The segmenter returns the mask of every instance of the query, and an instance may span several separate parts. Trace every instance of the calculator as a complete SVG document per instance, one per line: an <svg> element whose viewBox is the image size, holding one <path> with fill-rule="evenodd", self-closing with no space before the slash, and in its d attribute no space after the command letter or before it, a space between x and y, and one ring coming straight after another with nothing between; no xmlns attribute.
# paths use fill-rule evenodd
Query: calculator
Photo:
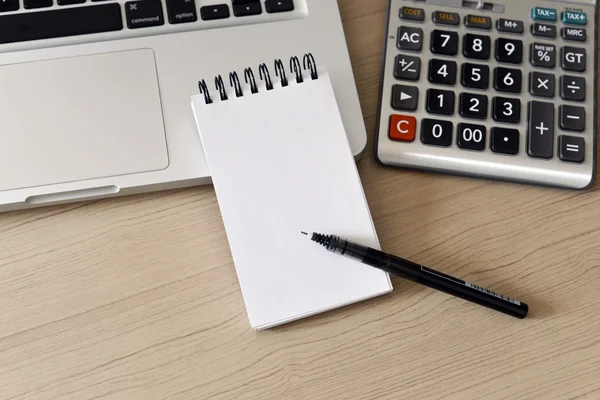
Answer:
<svg viewBox="0 0 600 400"><path fill-rule="evenodd" d="M559 1L541 0L497 0L493 2L464 0L389 0L375 144L375 156L379 164L574 189L583 189L592 185L595 175L597 131L596 114L596 0Z"/></svg>

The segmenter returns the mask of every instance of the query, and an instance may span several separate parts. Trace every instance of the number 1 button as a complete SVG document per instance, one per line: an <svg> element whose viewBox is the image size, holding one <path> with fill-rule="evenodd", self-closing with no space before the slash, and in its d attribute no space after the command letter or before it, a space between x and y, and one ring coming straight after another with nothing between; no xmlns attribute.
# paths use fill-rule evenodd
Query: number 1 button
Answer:
<svg viewBox="0 0 600 400"><path fill-rule="evenodd" d="M421 141L425 144L439 146L450 146L452 142L452 136L453 126L452 122L432 119L422 119Z"/></svg>
<svg viewBox="0 0 600 400"><path fill-rule="evenodd" d="M429 89L427 92L427 99L426 103L427 111L432 114L453 115L454 113L455 97L455 93L451 91L440 90L434 89Z"/></svg>

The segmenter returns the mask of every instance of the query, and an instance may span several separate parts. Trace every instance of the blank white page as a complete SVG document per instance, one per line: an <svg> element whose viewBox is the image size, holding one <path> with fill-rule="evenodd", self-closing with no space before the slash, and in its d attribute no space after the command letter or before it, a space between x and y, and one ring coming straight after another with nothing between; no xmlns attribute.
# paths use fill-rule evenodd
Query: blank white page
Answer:
<svg viewBox="0 0 600 400"><path fill-rule="evenodd" d="M274 82L275 88L269 92L262 86L258 94L250 94L249 88L244 88L244 96L238 98L229 90L229 100L221 101L215 91L211 93L214 103L206 105L202 94L192 97L192 105L208 162L251 326L256 329L263 329L386 293L393 290L388 275L381 271L327 251L303 235L301 231L333 234L379 249L379 244L358 173L346 136L329 77L324 70L320 70L319 80L311 80L307 74L304 83L297 84L291 75L287 88Z"/></svg>

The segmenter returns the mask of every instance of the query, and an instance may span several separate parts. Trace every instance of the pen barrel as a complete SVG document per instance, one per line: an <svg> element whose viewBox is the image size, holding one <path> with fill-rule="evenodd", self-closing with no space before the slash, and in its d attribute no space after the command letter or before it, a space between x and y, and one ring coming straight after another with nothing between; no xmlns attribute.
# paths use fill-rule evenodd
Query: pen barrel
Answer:
<svg viewBox="0 0 600 400"><path fill-rule="evenodd" d="M528 305L517 300L488 289L442 273L412 262L390 255L387 271L418 283L463 299L515 317L522 319L526 317L529 309Z"/></svg>

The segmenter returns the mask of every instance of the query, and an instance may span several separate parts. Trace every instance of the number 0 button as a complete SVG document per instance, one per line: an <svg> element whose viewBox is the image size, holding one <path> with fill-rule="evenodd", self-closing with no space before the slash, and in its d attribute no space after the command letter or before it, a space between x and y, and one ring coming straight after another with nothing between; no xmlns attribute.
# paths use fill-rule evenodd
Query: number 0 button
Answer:
<svg viewBox="0 0 600 400"><path fill-rule="evenodd" d="M457 138L457 146L464 149L482 151L486 148L486 126L471 124L461 123L458 125Z"/></svg>
<svg viewBox="0 0 600 400"><path fill-rule="evenodd" d="M422 124L421 137L421 141L425 144L439 146L450 146L452 142L452 136L453 126L452 122L432 119L423 119Z"/></svg>

